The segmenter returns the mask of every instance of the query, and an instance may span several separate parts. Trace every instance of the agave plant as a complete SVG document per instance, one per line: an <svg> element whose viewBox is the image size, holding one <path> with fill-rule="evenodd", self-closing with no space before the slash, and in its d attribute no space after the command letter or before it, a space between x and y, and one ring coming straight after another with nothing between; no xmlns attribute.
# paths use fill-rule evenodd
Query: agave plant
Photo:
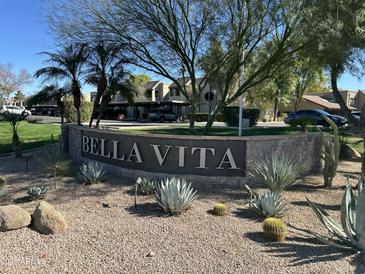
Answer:
<svg viewBox="0 0 365 274"><path fill-rule="evenodd" d="M341 208L341 224L339 224L332 218L319 206L307 199L308 203L315 213L321 222L327 229L330 235L326 236L313 232L311 232L317 239L324 243L338 248L349 249L353 250L359 253L365 253L365 190L364 188L365 182L364 178L360 178L358 185L358 193L356 198L351 185L348 184L342 199Z"/></svg>
<svg viewBox="0 0 365 274"><path fill-rule="evenodd" d="M249 204L259 216L264 217L282 217L286 207L286 204L283 199L280 193L271 191L271 190L266 191L262 194L258 194L254 192L250 189L248 185L245 185L247 191L250 195L250 200Z"/></svg>
<svg viewBox="0 0 365 274"><path fill-rule="evenodd" d="M297 179L300 175L306 168L307 164L297 161L292 158L288 157L282 157L278 155L273 155L270 159L266 156L262 158L252 162L252 170L249 174L253 177L263 181L271 191L276 192L281 192L291 186L295 185L298 181Z"/></svg>
<svg viewBox="0 0 365 274"><path fill-rule="evenodd" d="M42 185L38 186L35 186L28 189L27 194L32 200L34 200L43 199L45 194L46 194L47 190L48 189L44 186L40 186Z"/></svg>
<svg viewBox="0 0 365 274"><path fill-rule="evenodd" d="M137 190L140 195L149 195L154 193L156 189L158 183L156 180L152 180L145 178L143 178L139 177L136 182L137 186Z"/></svg>
<svg viewBox="0 0 365 274"><path fill-rule="evenodd" d="M104 178L105 172L100 164L94 161L90 161L81 165L80 170L79 177L83 184L86 185L94 184L100 182L104 181Z"/></svg>
<svg viewBox="0 0 365 274"><path fill-rule="evenodd" d="M177 178L169 178L171 179L166 179L161 182L156 189L155 193L155 197L158 204L167 212L171 214L178 214L185 210L189 209L196 197L197 192L193 190L190 183L183 179Z"/></svg>

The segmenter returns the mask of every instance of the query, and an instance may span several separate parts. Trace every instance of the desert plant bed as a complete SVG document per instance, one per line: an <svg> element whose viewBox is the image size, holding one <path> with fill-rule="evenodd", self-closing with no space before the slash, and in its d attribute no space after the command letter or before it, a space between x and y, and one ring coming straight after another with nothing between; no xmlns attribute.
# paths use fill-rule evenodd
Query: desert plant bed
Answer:
<svg viewBox="0 0 365 274"><path fill-rule="evenodd" d="M285 242L270 242L262 234L262 221L246 203L249 196L242 186L222 184L207 185L203 182L193 184L199 195L190 209L180 215L169 216L158 205L152 195L138 196L136 208L134 204L135 180L125 178L107 173L105 182L83 186L77 178L77 168L70 173L76 176L60 178L57 189L53 188L52 180L43 175L40 165L32 161L29 174L23 172L22 159L0 158L1 175L6 177L8 195L0 197L0 205L17 204L31 213L40 201L23 199L27 189L33 186L44 185L49 189L42 201L47 201L63 214L68 223L69 229L63 233L54 235L42 235L31 229L26 228L0 233L0 273L7 273L96 273L149 273L248 273L331 273L363 273L365 269L361 256L323 245L306 231L325 232L311 209L305 201L305 197L321 205L332 216L338 220L341 200L346 182L345 173L360 171L360 164L355 162L341 162L338 175L334 179L334 189L324 189L321 175L304 177L303 182L292 187L283 193L283 197L288 203L286 213L283 218L288 227L288 234ZM225 203L230 207L230 213L224 216L216 216L210 211L218 203ZM253 190L259 192L263 190L263 185L249 184ZM355 184L357 179L349 179Z"/></svg>

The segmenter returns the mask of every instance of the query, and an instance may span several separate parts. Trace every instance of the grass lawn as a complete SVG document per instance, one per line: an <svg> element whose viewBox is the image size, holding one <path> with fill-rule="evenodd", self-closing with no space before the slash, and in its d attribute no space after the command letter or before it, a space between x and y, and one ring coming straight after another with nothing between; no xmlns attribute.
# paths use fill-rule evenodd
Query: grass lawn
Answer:
<svg viewBox="0 0 365 274"><path fill-rule="evenodd" d="M53 134L54 140L58 140L60 132L60 126L53 124L47 124L29 123L24 121L19 124L18 129L18 134L22 142L22 146L23 150L29 149L41 146L50 141ZM0 122L0 153L5 153L13 151L12 144L12 131L9 123L5 122Z"/></svg>
<svg viewBox="0 0 365 274"><path fill-rule="evenodd" d="M119 129L131 133L167 134L174 135L191 135L190 131L188 126L176 125L167 125L169 126L153 127L127 127L121 128ZM272 135L282 135L299 133L301 128L285 127L271 127L269 128L254 128L244 129L242 135L245 136ZM349 136L345 129L340 129L340 135L343 142L347 143L355 149L361 154L364 150L362 140L361 138ZM214 136L237 136L237 128L213 127L209 134L209 135ZM204 127L196 127L198 135L203 132ZM314 127L308 129L311 131L316 131L318 130Z"/></svg>

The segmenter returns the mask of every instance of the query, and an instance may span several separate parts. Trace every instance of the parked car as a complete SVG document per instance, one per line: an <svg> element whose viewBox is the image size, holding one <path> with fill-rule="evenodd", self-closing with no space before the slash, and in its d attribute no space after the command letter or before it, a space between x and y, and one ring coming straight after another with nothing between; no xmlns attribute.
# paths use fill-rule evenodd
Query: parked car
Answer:
<svg viewBox="0 0 365 274"><path fill-rule="evenodd" d="M330 114L325 111L317 109L313 109L311 110L303 110L289 113L287 117L285 118L284 122L291 125L298 124L302 121L306 121L307 124L317 125L328 126L328 124L323 117L325 116L332 120L338 126L342 126L346 124L347 123L347 119L341 116L335 115Z"/></svg>
<svg viewBox="0 0 365 274"><path fill-rule="evenodd" d="M361 111L353 111L352 114L356 120L360 121L361 113Z"/></svg>
<svg viewBox="0 0 365 274"><path fill-rule="evenodd" d="M168 110L157 110L159 111L155 111L149 112L147 118L151 121L158 121L163 122L167 121L169 122L176 121L178 117L177 116L177 115L172 112Z"/></svg>
<svg viewBox="0 0 365 274"><path fill-rule="evenodd" d="M16 114L21 115L24 111L26 115L30 116L31 114L31 112L23 107L17 106L5 105L0 107L0 113L1 113L7 112Z"/></svg>

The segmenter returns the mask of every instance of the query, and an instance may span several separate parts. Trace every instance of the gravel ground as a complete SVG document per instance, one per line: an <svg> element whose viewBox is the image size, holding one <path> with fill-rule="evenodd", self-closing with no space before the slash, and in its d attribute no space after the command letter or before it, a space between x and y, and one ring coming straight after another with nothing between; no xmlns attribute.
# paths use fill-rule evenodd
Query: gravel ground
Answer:
<svg viewBox="0 0 365 274"><path fill-rule="evenodd" d="M167 217L154 202L153 197L143 197L139 199L137 208L134 208L133 183L130 179L116 178L109 174L107 183L83 187L74 178L64 178L58 184L58 190L52 189L45 199L62 212L69 224L69 230L63 234L46 236L27 228L8 232L0 233L0 273L365 273L365 265L358 256L322 245L305 233L306 228L321 231L321 226L304 201L306 197L321 204L333 216L338 217L339 204L343 191L341 187L346 183L344 172L359 172L359 163L342 162L334 183L336 187L330 190L323 189L321 177L315 176L306 177L302 183L284 194L290 206L284 219L289 225L289 235L285 243L272 243L265 241L261 233L261 222L244 203L248 196L240 189L223 185L205 186L203 181L200 185L195 185L201 195L190 210L178 217ZM25 202L22 198L30 185L45 184L52 188L52 182L40 173L39 163L33 159L30 164L31 173L24 173L24 160L0 158L1 174L7 175L9 195L1 198L0 204L16 203L32 212L38 202ZM223 200L231 205L233 213L224 217L218 217L208 214L213 204ZM104 207L102 203L107 203L110 207Z"/></svg>

